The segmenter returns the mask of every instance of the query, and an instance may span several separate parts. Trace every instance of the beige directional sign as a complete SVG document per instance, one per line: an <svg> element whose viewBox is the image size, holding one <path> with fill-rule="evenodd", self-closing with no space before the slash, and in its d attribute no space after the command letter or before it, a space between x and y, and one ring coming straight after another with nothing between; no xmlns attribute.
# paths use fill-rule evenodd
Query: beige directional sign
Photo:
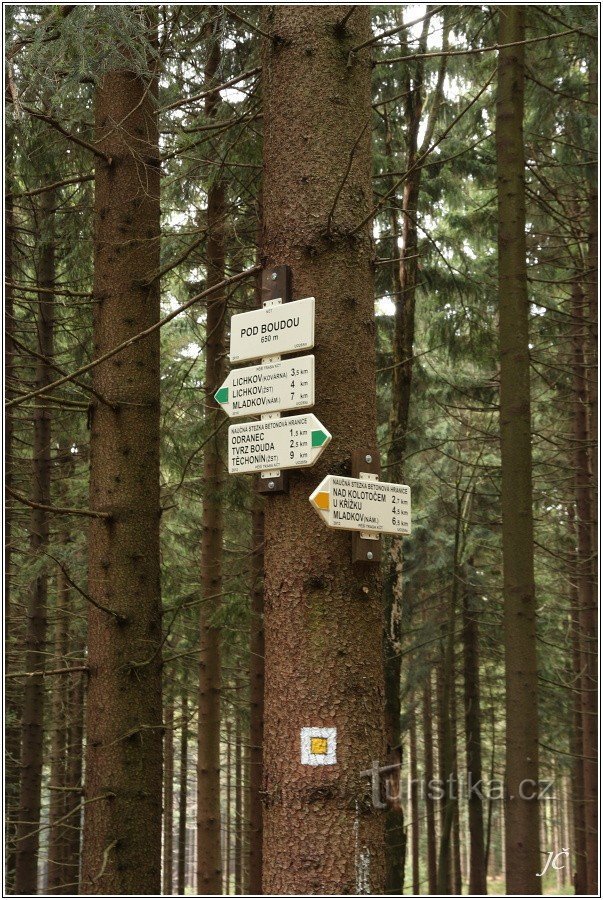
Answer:
<svg viewBox="0 0 603 900"><path fill-rule="evenodd" d="M309 355L292 359L269 362L260 365L241 368L231 371L226 380L214 396L231 418L249 416L314 406L314 356Z"/></svg>
<svg viewBox="0 0 603 900"><path fill-rule="evenodd" d="M331 439L331 435L311 412L301 415L230 425L228 433L228 465L230 473L247 473L312 466L322 453Z"/></svg>
<svg viewBox="0 0 603 900"><path fill-rule="evenodd" d="M410 488L404 485L338 476L327 475L309 498L314 508L329 527L354 531L406 535L411 534L411 501Z"/></svg>

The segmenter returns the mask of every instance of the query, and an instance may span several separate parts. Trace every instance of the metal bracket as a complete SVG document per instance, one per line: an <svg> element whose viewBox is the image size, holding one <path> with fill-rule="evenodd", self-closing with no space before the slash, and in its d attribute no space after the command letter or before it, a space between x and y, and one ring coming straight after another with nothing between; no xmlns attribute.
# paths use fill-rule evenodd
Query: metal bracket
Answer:
<svg viewBox="0 0 603 900"><path fill-rule="evenodd" d="M352 563L372 564L380 562L382 557L382 541L380 535L372 532L352 532ZM380 476L380 457L377 449L351 451L351 477L378 481Z"/></svg>
<svg viewBox="0 0 603 900"><path fill-rule="evenodd" d="M291 301L291 271L289 266L264 267L261 274L261 294L263 306L272 305L279 303L286 303ZM289 489L288 472L279 470L261 472L258 481L258 493L263 494L279 494L288 493ZM280 413L269 413L262 416L262 419L269 419L280 418ZM274 356L269 358L273 360L281 357ZM261 360L265 361L268 357Z"/></svg>

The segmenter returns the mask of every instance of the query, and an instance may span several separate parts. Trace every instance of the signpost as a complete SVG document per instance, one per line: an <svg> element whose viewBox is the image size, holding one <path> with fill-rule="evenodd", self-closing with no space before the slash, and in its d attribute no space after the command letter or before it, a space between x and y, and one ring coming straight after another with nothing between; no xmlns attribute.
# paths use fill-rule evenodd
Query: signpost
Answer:
<svg viewBox="0 0 603 900"><path fill-rule="evenodd" d="M309 498L314 508L329 527L339 529L380 534L409 535L411 531L411 501L409 486L371 480L327 475Z"/></svg>
<svg viewBox="0 0 603 900"><path fill-rule="evenodd" d="M264 414L292 409L313 407L315 383L314 372L314 356L309 355L292 359L266 362L260 365L232 370L224 383L214 395L216 400L231 418Z"/></svg>
<svg viewBox="0 0 603 900"><path fill-rule="evenodd" d="M331 435L312 413L290 417L271 419L231 425L228 432L228 460L229 474L250 473L312 466L325 449L331 439Z"/></svg>
<svg viewBox="0 0 603 900"><path fill-rule="evenodd" d="M264 357L289 353L310 349L314 346L314 331L315 303L314 296L283 304L275 300L259 309L235 315L231 321L231 334L230 357L231 362L243 362Z"/></svg>

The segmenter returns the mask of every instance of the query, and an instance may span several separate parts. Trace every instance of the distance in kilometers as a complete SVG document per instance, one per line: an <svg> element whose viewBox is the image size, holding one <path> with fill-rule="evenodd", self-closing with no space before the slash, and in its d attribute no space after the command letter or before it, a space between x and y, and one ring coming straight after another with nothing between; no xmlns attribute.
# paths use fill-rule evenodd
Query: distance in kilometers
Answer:
<svg viewBox="0 0 603 900"><path fill-rule="evenodd" d="M409 486L378 481L350 478L328 475L315 490L309 499L315 509L329 527L354 531L407 535L411 534L411 495Z"/></svg>
<svg viewBox="0 0 603 900"><path fill-rule="evenodd" d="M288 303L266 306L260 309L234 315L231 320L230 362L242 362L263 357L313 349L314 342L315 297L310 297Z"/></svg>
<svg viewBox="0 0 603 900"><path fill-rule="evenodd" d="M214 395L216 400L231 418L264 414L273 412L314 406L315 381L314 356L309 355L292 359L265 363L260 365L247 367L231 371L224 383Z"/></svg>
<svg viewBox="0 0 603 900"><path fill-rule="evenodd" d="M331 440L331 435L313 414L309 413L296 416L231 425L228 431L228 467L231 474L304 467L313 465Z"/></svg>

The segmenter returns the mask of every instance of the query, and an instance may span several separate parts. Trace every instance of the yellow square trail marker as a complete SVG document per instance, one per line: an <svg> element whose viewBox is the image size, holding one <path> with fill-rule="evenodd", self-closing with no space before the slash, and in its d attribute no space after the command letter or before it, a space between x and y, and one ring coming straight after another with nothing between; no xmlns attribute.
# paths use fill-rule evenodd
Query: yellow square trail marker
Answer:
<svg viewBox="0 0 603 900"><path fill-rule="evenodd" d="M335 765L337 761L336 753L337 737L337 729L333 727L303 727L300 732L300 749L302 765L311 766L318 766Z"/></svg>

